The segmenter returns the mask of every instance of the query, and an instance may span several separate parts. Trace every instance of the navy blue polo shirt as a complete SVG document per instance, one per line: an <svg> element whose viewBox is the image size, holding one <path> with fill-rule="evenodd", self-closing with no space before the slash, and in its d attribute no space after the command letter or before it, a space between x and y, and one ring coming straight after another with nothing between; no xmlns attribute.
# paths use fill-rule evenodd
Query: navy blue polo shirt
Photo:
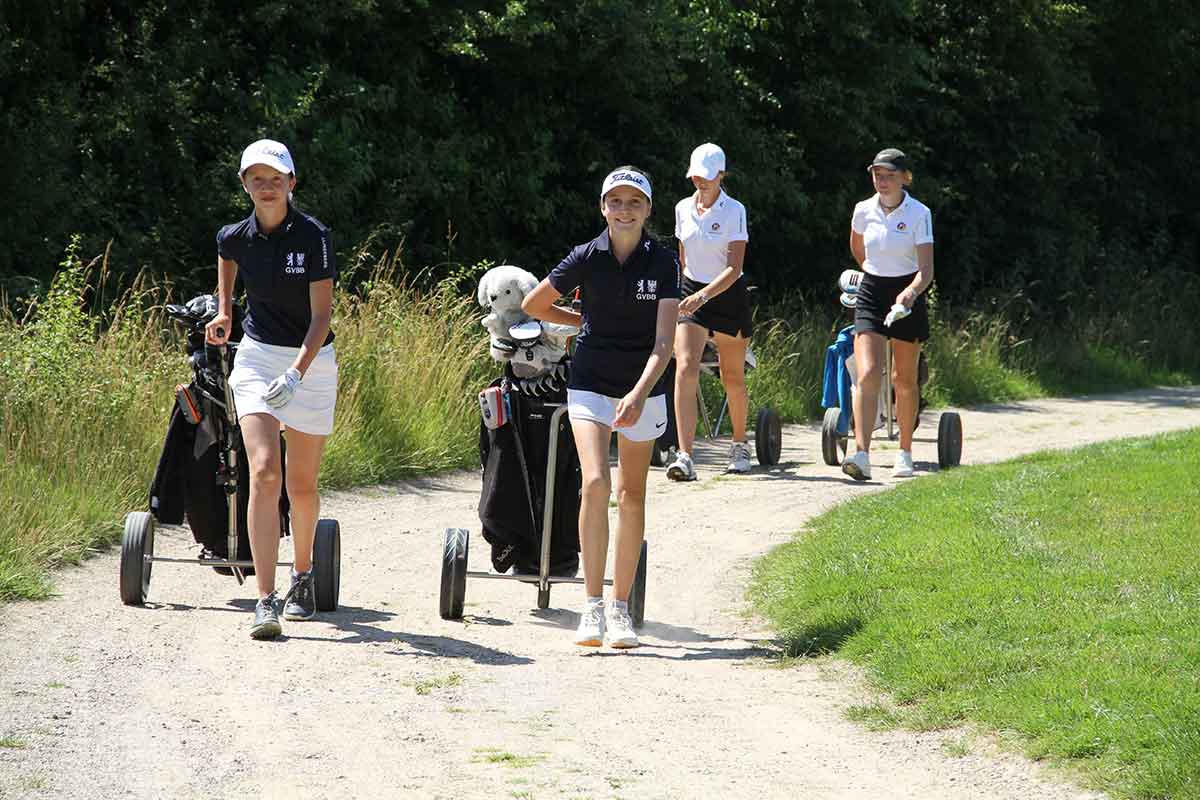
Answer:
<svg viewBox="0 0 1200 800"><path fill-rule="evenodd" d="M676 254L644 235L637 247L622 266L611 252L607 229L594 240L575 247L548 276L549 283L561 294L567 294L577 287L581 287L582 327L576 343L568 388L590 391L620 399L631 391L641 376L655 344L658 301L679 298L679 264ZM657 396L665 391L661 376L649 396Z"/></svg>
<svg viewBox="0 0 1200 800"><path fill-rule="evenodd" d="M235 261L247 295L247 312L244 322L244 332L261 343L300 348L311 324L310 282L336 278L336 264L328 229L320 221L290 206L283 223L271 234L261 233L254 212L245 220L222 227L217 235L218 252L222 258ZM323 344L329 344L335 338L331 329Z"/></svg>

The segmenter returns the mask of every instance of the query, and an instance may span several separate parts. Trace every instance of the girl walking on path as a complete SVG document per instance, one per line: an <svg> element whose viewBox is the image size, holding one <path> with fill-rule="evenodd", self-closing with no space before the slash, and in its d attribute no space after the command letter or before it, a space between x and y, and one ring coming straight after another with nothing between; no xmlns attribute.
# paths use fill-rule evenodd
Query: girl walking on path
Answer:
<svg viewBox="0 0 1200 800"><path fill-rule="evenodd" d="M865 274L856 297L854 350L858 387L853 403L857 452L843 462L843 471L856 480L868 480L872 474L869 453L881 384L886 342L890 338L893 349L893 383L901 445L892 471L895 477L913 476L912 441L918 410L918 364L922 341L929 339L929 323L925 293L934 278L933 233L930 210L906 191L913 178L908 156L896 148L880 150L868 168L877 194L856 204L852 214L850 248L856 262Z"/></svg>
<svg viewBox="0 0 1200 800"><path fill-rule="evenodd" d="M674 254L651 239L643 229L653 207L650 177L634 166L618 167L605 178L600 195L600 211L608 225L594 240L576 246L523 301L524 311L537 319L580 326L568 387L568 411L580 460L583 484L579 522L586 600L574 641L581 646L600 646L606 638L611 647L627 648L639 645L627 607L644 537L646 480L655 441L668 423L662 375L671 355L679 306L679 266ZM618 432L617 522L612 599L605 614L603 586L609 539L608 508L610 493L609 444L613 430ZM580 286L582 290L582 313L555 304L556 299Z"/></svg>
<svg viewBox="0 0 1200 800"><path fill-rule="evenodd" d="M701 359L707 339L712 335L719 355L720 375L728 400L733 436L727 472L746 473L751 469L746 427L748 401L745 380L745 358L752 330L751 311L745 277L742 272L748 238L746 207L725 193L721 185L726 172L726 155L717 144L706 143L693 150L687 175L697 190L675 206L675 230L683 272L679 318L674 349L677 362L674 397L679 446L676 457L666 470L668 478L683 482L697 479L692 456L697 418L697 391Z"/></svg>
<svg viewBox="0 0 1200 800"><path fill-rule="evenodd" d="M249 535L259 597L250 634L255 639L272 639L281 633L279 601L274 586L280 534L279 502L283 485L280 429L286 429L286 483L295 556L290 588L282 602L285 620L310 620L316 613L312 571L312 553L319 510L317 479L325 441L332 429L337 389L337 365L330 322L336 266L328 229L314 218L296 209L291 201L297 174L287 146L265 138L245 148L238 175L255 208L247 219L222 227L218 234L218 314L205 328L209 343L225 344L231 329L233 287L239 275L246 291L247 313L230 380L251 476L248 515Z"/></svg>

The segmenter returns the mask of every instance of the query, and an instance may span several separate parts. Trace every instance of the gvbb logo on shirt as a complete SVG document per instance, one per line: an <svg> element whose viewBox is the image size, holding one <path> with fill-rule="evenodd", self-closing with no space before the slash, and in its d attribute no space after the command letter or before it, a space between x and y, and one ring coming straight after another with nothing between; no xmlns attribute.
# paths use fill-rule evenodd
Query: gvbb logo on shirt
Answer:
<svg viewBox="0 0 1200 800"><path fill-rule="evenodd" d="M304 274L306 270L304 266L305 253L288 253L286 257L286 265L284 270L286 274Z"/></svg>
<svg viewBox="0 0 1200 800"><path fill-rule="evenodd" d="M902 221L897 224L896 228L898 231L902 231L906 230L907 226L905 222Z"/></svg>
<svg viewBox="0 0 1200 800"><path fill-rule="evenodd" d="M637 283L637 291L635 296L637 300L657 300L657 281L654 279L639 279Z"/></svg>

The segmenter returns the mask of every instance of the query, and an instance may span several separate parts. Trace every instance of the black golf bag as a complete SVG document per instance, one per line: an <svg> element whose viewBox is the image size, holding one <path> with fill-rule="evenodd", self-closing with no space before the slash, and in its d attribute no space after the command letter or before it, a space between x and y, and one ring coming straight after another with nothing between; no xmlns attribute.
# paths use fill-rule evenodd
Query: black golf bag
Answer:
<svg viewBox="0 0 1200 800"><path fill-rule="evenodd" d="M484 538L492 545L492 567L502 574L515 567L516 573L538 575L546 493L546 479L553 406L566 404L565 379L537 386L538 395L521 390L525 384L511 374L511 367L506 366L506 376L490 384L505 387L510 421L492 430L480 423L480 456L483 486L478 509ZM578 518L580 505L581 473L570 422L565 414L560 417L557 434L554 495L551 522L550 575L570 578L577 573L579 549Z"/></svg>
<svg viewBox="0 0 1200 800"><path fill-rule="evenodd" d="M249 483L248 459L239 432L230 438L231 422L224 407L226 376L223 372L218 348L205 344L205 326L218 311L214 295L200 295L183 306L168 305L168 314L186 328L186 352L194 374L190 384L178 386L163 448L150 489L149 510L160 524L180 524L186 519L196 542L204 549L201 557L251 559L247 522ZM228 503L225 488L230 459L226 442L232 440L236 449L238 552L230 555L228 541ZM229 347L230 371L242 333L240 308L235 306ZM287 530L289 506L285 487L280 498L281 537Z"/></svg>

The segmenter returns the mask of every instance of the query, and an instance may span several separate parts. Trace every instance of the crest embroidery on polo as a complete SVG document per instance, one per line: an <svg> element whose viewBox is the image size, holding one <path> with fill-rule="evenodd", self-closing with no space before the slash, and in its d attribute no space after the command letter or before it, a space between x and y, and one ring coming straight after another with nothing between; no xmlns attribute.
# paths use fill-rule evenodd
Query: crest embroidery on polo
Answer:
<svg viewBox="0 0 1200 800"><path fill-rule="evenodd" d="M286 265L284 271L287 274L303 274L306 272L304 265L305 254L301 253L289 252L286 257Z"/></svg>

